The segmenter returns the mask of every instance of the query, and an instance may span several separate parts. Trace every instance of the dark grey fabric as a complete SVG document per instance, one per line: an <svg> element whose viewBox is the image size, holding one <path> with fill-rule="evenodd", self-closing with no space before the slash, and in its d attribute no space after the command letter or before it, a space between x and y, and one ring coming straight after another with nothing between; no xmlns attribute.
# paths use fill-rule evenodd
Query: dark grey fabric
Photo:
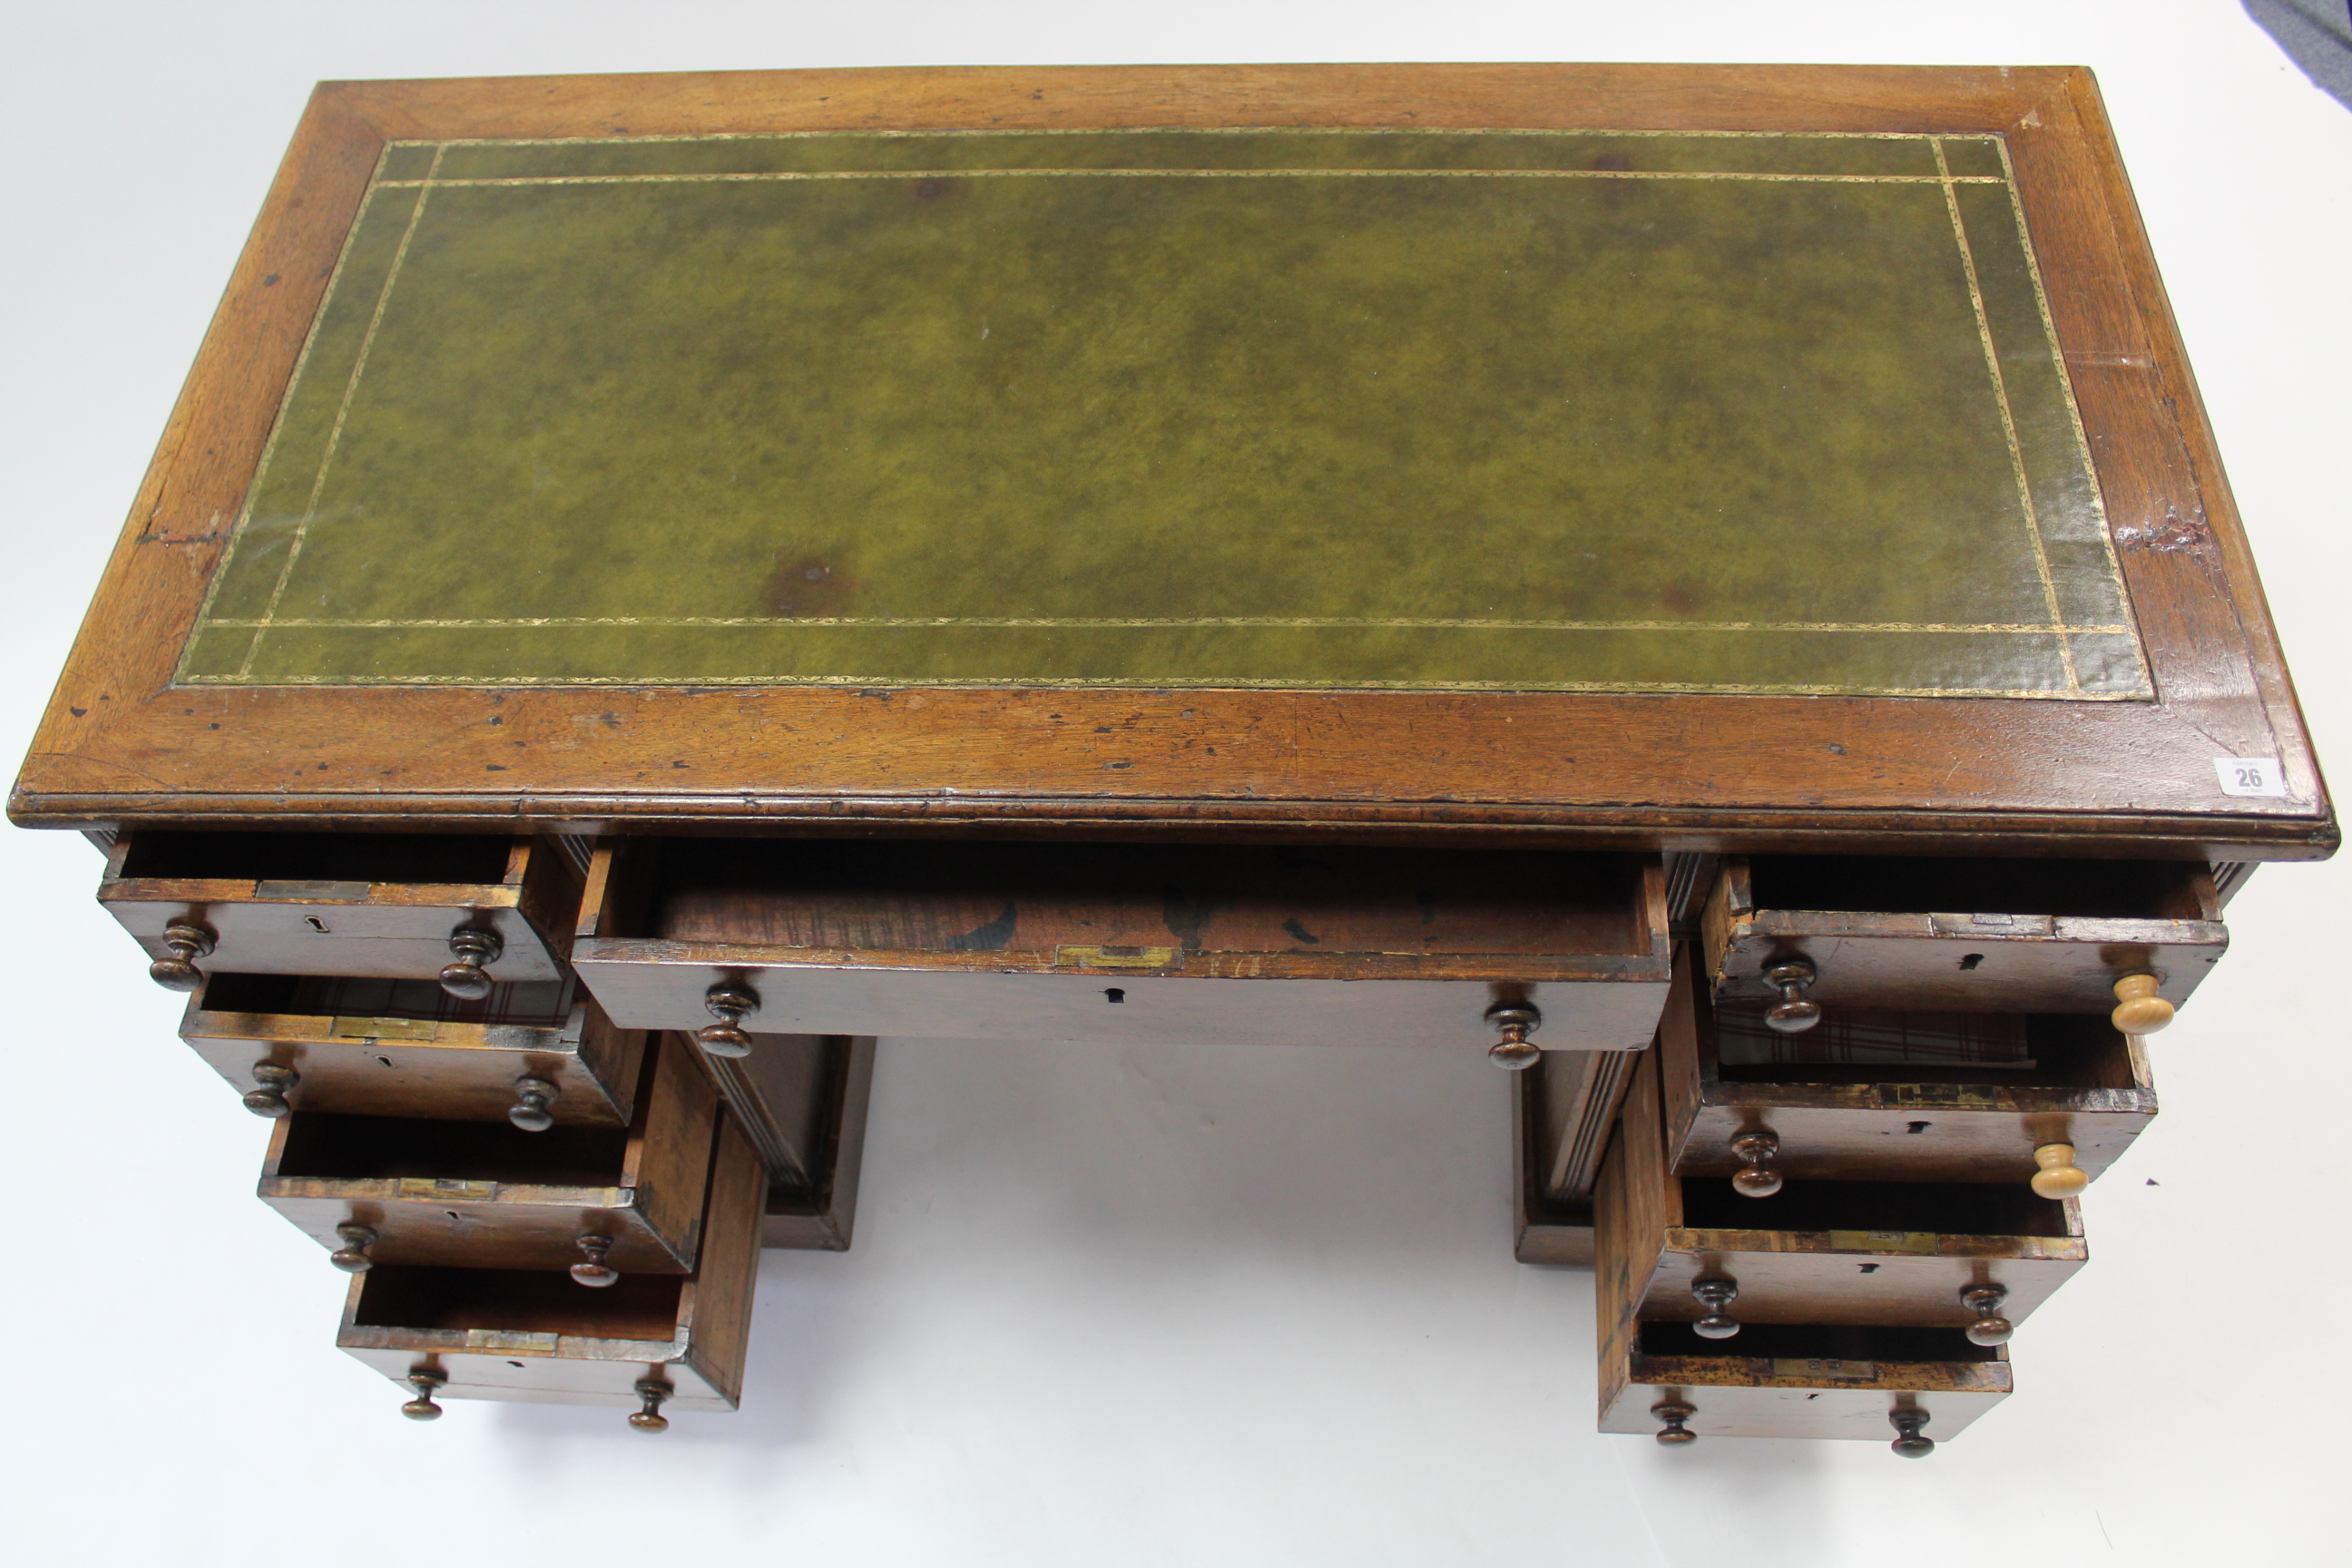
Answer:
<svg viewBox="0 0 2352 1568"><path fill-rule="evenodd" d="M2249 16L2270 35L2315 83L2348 108L2352 108L2352 5L2346 0L2241 0Z"/></svg>

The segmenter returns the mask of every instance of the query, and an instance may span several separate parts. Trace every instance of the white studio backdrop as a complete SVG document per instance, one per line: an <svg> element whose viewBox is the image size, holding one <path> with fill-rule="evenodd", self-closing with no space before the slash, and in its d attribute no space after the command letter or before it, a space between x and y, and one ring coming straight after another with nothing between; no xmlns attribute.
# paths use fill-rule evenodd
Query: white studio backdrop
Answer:
<svg viewBox="0 0 2352 1568"><path fill-rule="evenodd" d="M267 1131L173 1036L178 1001L144 983L135 950L91 900L99 858L75 835L4 833L9 1177L0 1219L9 1417L0 1436L0 1551L26 1564L824 1563L844 1568L1360 1568L1456 1564L1802 1565L2340 1563L2352 1377L2334 1348L2352 1276L2332 1226L2352 1086L2340 950L2352 876L2336 866L2265 868L2232 910L2236 951L2155 1049L2163 1117L2084 1201L2095 1262L2016 1336L2018 1394L1924 1464L1869 1445L1708 1440L1682 1452L1594 1433L1591 1276L1510 1261L1507 1084L1476 1052L885 1042L876 1080L855 1251L766 1256L743 1413L683 1416L651 1441L610 1412L458 1403L431 1426L398 1418L400 1391L331 1348L345 1277L250 1195ZM5 144L0 762L13 771L310 82L333 78L923 64L1344 60L1710 60L2091 65L2098 70L2324 758L2352 768L2352 640L2346 633L2345 366L2352 363L2352 115L2314 89L2231 2L1457 4L649 4L293 0L171 4L0 2Z"/></svg>

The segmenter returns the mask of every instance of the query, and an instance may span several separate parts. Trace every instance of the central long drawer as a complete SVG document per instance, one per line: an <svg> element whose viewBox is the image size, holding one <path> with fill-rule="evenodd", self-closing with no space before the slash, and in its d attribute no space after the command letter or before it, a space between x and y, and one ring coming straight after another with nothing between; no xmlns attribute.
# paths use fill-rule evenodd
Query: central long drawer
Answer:
<svg viewBox="0 0 2352 1568"><path fill-rule="evenodd" d="M1670 955L1662 871L1655 858L1623 855L1159 846L677 839L607 843L594 859L572 955L581 978L622 1026L688 1029L709 1024L714 987L751 998L744 1026L761 1032L1104 1041L1470 1046L1493 1039L1490 1008L1525 1005L1539 1015L1533 1042L1549 1049L1635 1050L1649 1043L1665 994Z"/></svg>

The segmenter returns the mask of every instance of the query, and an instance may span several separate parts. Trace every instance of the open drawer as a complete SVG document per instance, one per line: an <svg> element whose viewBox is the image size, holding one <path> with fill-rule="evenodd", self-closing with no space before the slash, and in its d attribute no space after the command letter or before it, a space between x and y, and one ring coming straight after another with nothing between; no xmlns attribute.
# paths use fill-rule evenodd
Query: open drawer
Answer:
<svg viewBox="0 0 2352 1568"><path fill-rule="evenodd" d="M414 1393L404 1412L423 1419L440 1415L436 1396L640 1408L631 1423L650 1431L666 1425L658 1409L733 1410L739 1401L756 1279L764 1176L740 1129L722 1114L702 1223L698 1266L694 1274L630 1274L607 1289L583 1289L562 1272L383 1265L353 1279L337 1342L339 1346Z"/></svg>
<svg viewBox="0 0 2352 1568"><path fill-rule="evenodd" d="M598 847L572 954L580 974L615 1020L630 1027L691 1029L748 1049L744 1030L943 1037L1287 1044L1473 1045L1495 1038L1491 1009L1525 1008L1542 1047L1627 1050L1650 1041L1670 963L1661 869L1655 857L1494 851L670 838L629 840Z"/></svg>
<svg viewBox="0 0 2352 1568"><path fill-rule="evenodd" d="M1742 1199L1723 1180L1669 1177L1662 1224L1653 1237L1627 1237L1634 1273L1649 1263L1638 1310L1646 1320L1713 1323L1727 1340L1756 1322L1969 1328L1979 1323L2015 1324L2038 1307L2088 1259L2074 1203L2039 1198L2021 1186L1851 1183L1802 1183L1762 1201ZM2001 1342L2006 1327L1980 1332L1989 1342ZM1708 1294L1714 1283L1728 1288L1718 1299Z"/></svg>
<svg viewBox="0 0 2352 1568"><path fill-rule="evenodd" d="M530 1133L505 1123L297 1111L276 1123L257 1192L266 1202L332 1252L336 1264L358 1273L381 1266L570 1271L579 1284L614 1289L632 1275L688 1273L697 1262L707 1185L712 1176L718 1099L691 1048L673 1039L646 1052L635 1117L626 1129L573 1126ZM749 1141L738 1135L728 1149L765 1181Z"/></svg>
<svg viewBox="0 0 2352 1568"><path fill-rule="evenodd" d="M1976 1346L1953 1330L1806 1325L1761 1325L1729 1342L1707 1341L1683 1323L1634 1321L1603 1340L1600 1374L1600 1431L1651 1435L1671 1446L1705 1436L1826 1438L1886 1441L1906 1457L1919 1457L1962 1430L2013 1390L2005 1346Z"/></svg>
<svg viewBox="0 0 2352 1568"><path fill-rule="evenodd" d="M1701 921L1709 979L1718 1000L1767 1003L1792 1033L1825 1007L1969 1012L2107 1013L2118 1006L2117 982L2134 974L2154 977L2130 1033L2151 1033L2188 996L2226 949L2227 935L2210 868L2201 862L1801 856L1726 857Z"/></svg>
<svg viewBox="0 0 2352 1568"><path fill-rule="evenodd" d="M283 1116L289 1110L483 1121L512 1120L519 1126L625 1126L630 1118L646 1033L617 1028L573 981L497 984L482 999L454 998L435 982L217 973L207 975L182 1017L181 1035L227 1081L245 1091L247 1108L263 1116Z"/></svg>
<svg viewBox="0 0 2352 1568"><path fill-rule="evenodd" d="M2088 1260L2075 1202L2042 1198L2021 1184L1800 1182L1760 1199L1740 1196L1727 1179L1676 1177L1665 1161L1657 1089L1658 1052L1642 1058L1594 1193L1597 1265L1629 1318L1696 1323L1702 1337L1729 1341L1751 1324L1788 1323L1950 1328L1995 1344Z"/></svg>
<svg viewBox="0 0 2352 1568"><path fill-rule="evenodd" d="M494 836L138 830L123 833L110 850L98 898L149 952L152 977L172 989L193 990L210 971L441 980L457 995L481 996L491 984L561 980L580 892L581 868L556 839Z"/></svg>
<svg viewBox="0 0 2352 1568"><path fill-rule="evenodd" d="M1982 1015L1832 1011L1812 1029L1789 1036L1769 1028L1755 1005L1715 1006L1696 975L1680 972L1661 1023L1658 1047L1669 1166L1684 1177L1740 1176L1745 1190L1770 1190L1779 1180L2029 1184L2063 1195L2111 1166L2158 1112L2158 1099L2144 1047L2101 1016L2079 1014ZM2063 1163L2035 1153L2063 1150Z"/></svg>

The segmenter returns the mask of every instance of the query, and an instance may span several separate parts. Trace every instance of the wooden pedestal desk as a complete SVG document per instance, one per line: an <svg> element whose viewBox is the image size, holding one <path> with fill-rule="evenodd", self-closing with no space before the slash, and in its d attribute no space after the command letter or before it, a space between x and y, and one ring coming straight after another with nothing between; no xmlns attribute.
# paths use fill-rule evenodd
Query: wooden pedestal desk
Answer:
<svg viewBox="0 0 2352 1568"><path fill-rule="evenodd" d="M2089 74L2082 70L1560 65L882 70L324 84L311 100L11 797L17 823L87 831L108 850L99 895L188 1006L182 1033L274 1129L260 1192L355 1276L339 1342L438 1415L437 1395L624 1405L641 1429L738 1400L759 1246L849 1246L875 1036L1408 1046L1489 1054L1516 1094L1517 1257L1598 1269L1601 1424L1625 1433L1879 1437L1917 1456L2011 1392L2011 1330L2089 1256L2077 1194L2145 1129L2158 1101L2142 1048L2226 950L2225 902L2257 862L2324 858L2338 835L2205 420Z"/></svg>

